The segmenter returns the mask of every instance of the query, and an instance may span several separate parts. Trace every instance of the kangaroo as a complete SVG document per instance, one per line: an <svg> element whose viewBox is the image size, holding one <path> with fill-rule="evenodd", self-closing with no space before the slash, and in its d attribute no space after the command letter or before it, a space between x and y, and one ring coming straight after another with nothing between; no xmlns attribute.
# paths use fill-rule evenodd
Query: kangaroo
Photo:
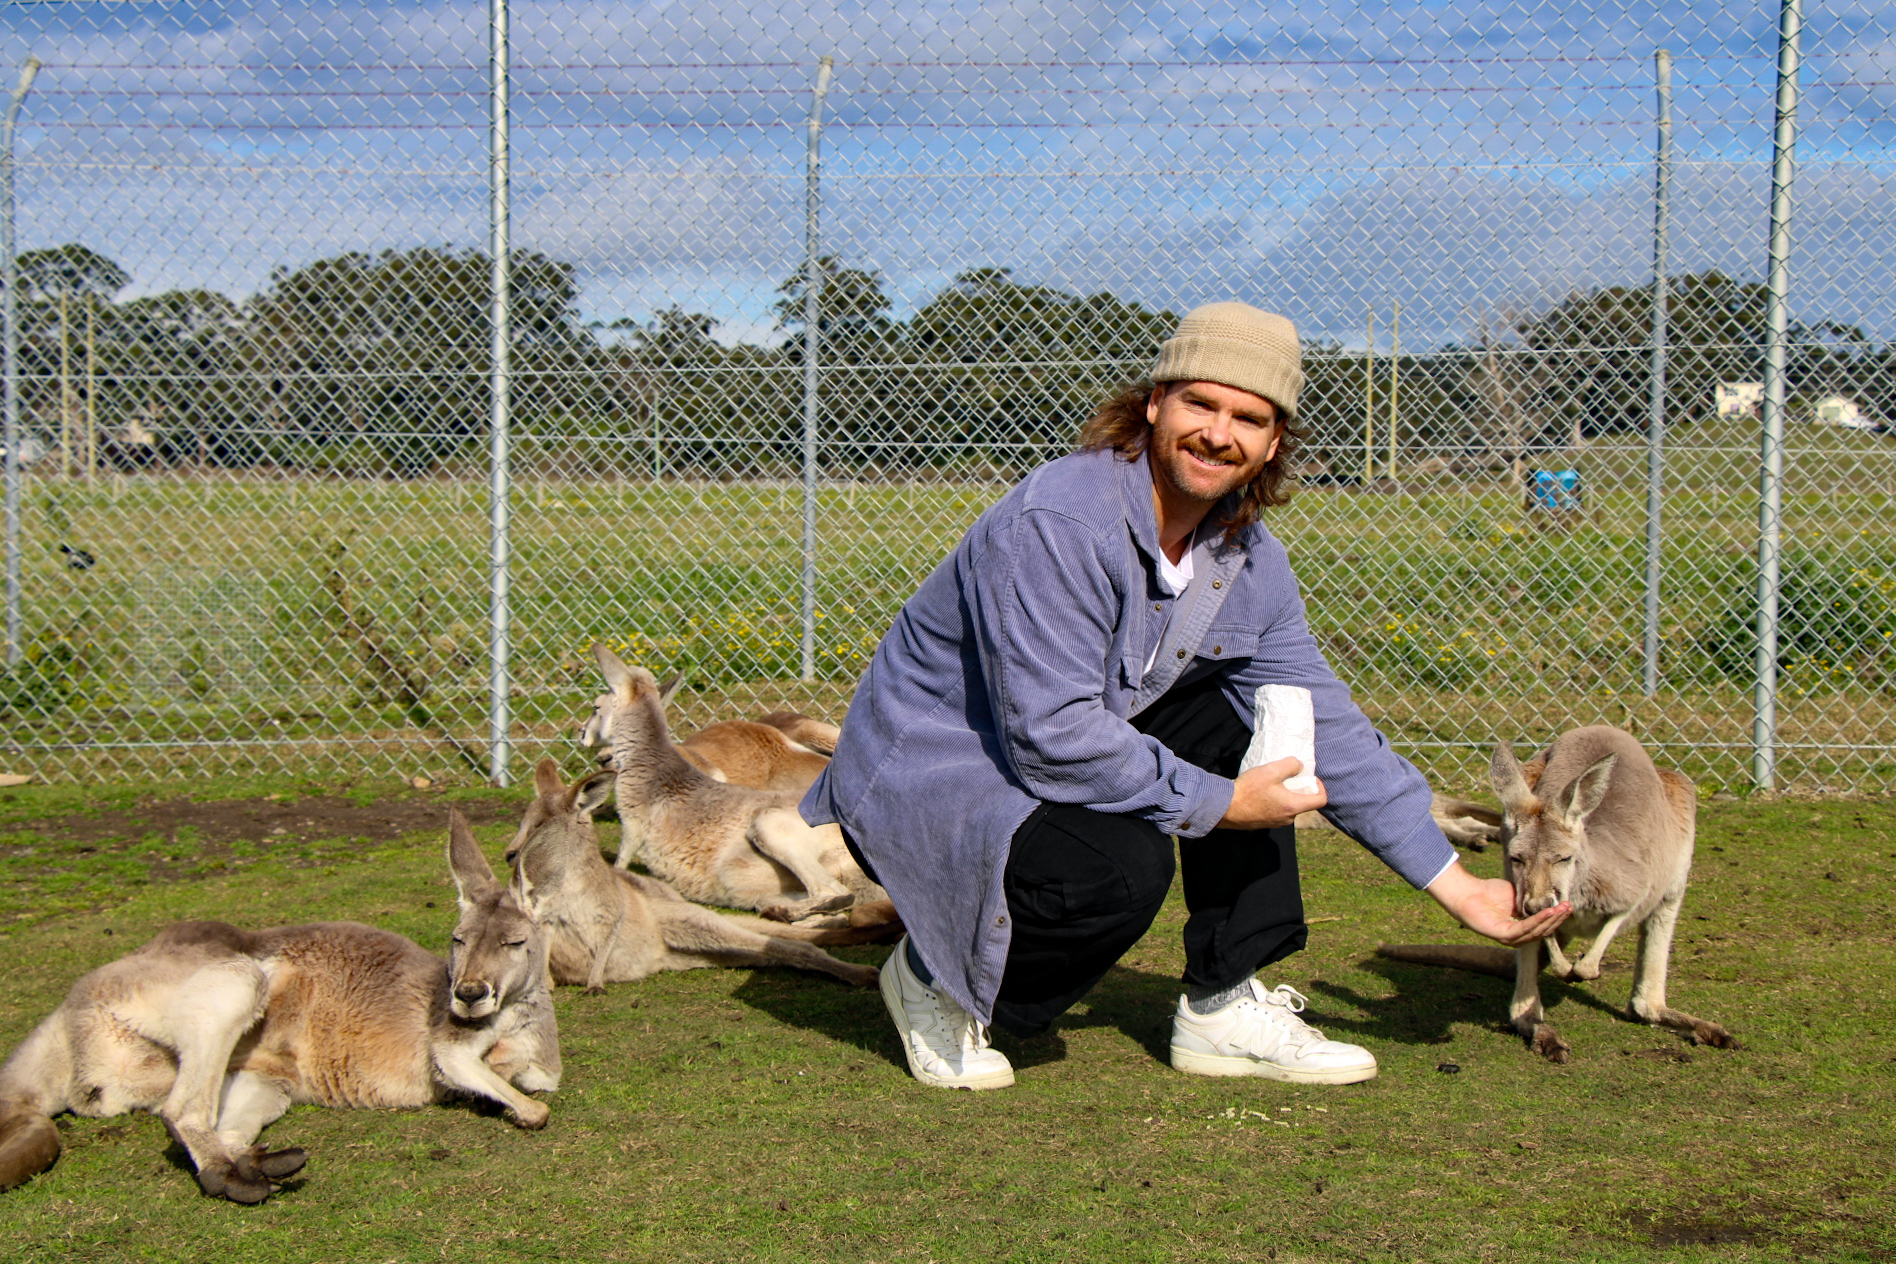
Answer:
<svg viewBox="0 0 1896 1264"><path fill-rule="evenodd" d="M862 943L881 936L885 926L866 931L802 929L756 919L720 914L687 901L663 881L613 869L601 856L592 817L611 791L613 773L598 771L567 788L551 758L545 760L535 770L535 797L505 855L512 867L514 896L547 931L551 973L556 984L584 983L588 993L604 992L604 983L634 981L659 971L715 966L789 966L823 972L860 987L875 983L879 971L836 959L814 944Z"/></svg>
<svg viewBox="0 0 1896 1264"><path fill-rule="evenodd" d="M550 1109L524 1092L557 1089L561 1067L542 930L495 879L463 817L452 811L447 857L459 894L459 918L447 963L401 935L360 924L334 921L251 931L209 920L173 924L135 951L78 979L63 1002L0 1066L0 1189L8 1189L53 1166L61 1147L51 1117L65 1111L98 1118L138 1109L156 1113L188 1153L205 1194L255 1204L305 1165L301 1148L270 1150L254 1143L261 1130L298 1102L340 1107L414 1107L460 1095L488 1098L505 1106L522 1129L544 1128Z"/></svg>
<svg viewBox="0 0 1896 1264"><path fill-rule="evenodd" d="M690 901L756 910L775 921L791 921L869 903L894 918L885 890L868 878L849 854L838 826L809 827L798 814L796 792L757 790L719 782L686 761L668 737L657 681L647 669L625 665L607 646L595 645L592 650L608 685L595 716L601 733L611 735L622 840L614 866L624 871L635 857Z"/></svg>
<svg viewBox="0 0 1896 1264"><path fill-rule="evenodd" d="M839 726L804 716L797 712L785 710L770 713L758 718L757 722L780 730L790 740L828 758L833 756L840 737Z"/></svg>
<svg viewBox="0 0 1896 1264"><path fill-rule="evenodd" d="M827 765L841 732L837 727L788 711L777 711L756 720L733 720L714 723L675 744L680 756L715 780L756 789L792 791L801 796ZM593 711L581 729L580 743L589 748L604 743L598 763L607 769L614 766L610 729L614 695L608 694L594 699ZM658 687L661 707L669 703L684 678L676 675Z"/></svg>
<svg viewBox="0 0 1896 1264"><path fill-rule="evenodd" d="M1638 1019L1685 1033L1696 1042L1724 1048L1740 1047L1726 1028L1667 1006L1666 979L1670 949L1689 874L1695 835L1696 800L1692 783L1680 773L1658 768L1636 738L1612 726L1589 726L1566 732L1523 769L1507 743L1496 747L1490 773L1504 811L1505 864L1521 917L1569 901L1575 912L1552 938L1510 950L1441 945L1384 945L1377 952L1396 959L1513 975L1516 986L1509 1013L1514 1027L1543 1056L1559 1064L1571 1060L1571 1046L1546 1023L1537 985L1544 952L1556 976L1585 982L1599 978L1605 949L1628 923L1638 926L1640 939L1630 1009ZM1594 936L1584 956L1570 964L1563 947L1570 934Z"/></svg>

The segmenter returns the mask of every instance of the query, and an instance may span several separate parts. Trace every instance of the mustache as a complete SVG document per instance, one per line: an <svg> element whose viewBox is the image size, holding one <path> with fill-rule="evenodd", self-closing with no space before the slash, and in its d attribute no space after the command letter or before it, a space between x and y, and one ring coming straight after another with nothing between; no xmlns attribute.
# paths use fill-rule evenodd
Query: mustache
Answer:
<svg viewBox="0 0 1896 1264"><path fill-rule="evenodd" d="M1228 465L1238 465L1242 463L1240 454L1233 452L1228 449L1220 450L1212 448L1201 440L1195 437L1181 441L1177 446L1180 450L1210 462Z"/></svg>

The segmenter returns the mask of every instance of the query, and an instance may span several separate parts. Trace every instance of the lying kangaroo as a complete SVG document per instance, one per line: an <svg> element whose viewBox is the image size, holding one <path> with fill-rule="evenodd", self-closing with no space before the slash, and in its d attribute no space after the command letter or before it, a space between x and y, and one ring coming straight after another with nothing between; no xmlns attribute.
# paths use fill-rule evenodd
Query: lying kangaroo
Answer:
<svg viewBox="0 0 1896 1264"><path fill-rule="evenodd" d="M554 761L545 759L535 768L535 796L506 855L513 868L512 894L547 931L551 974L556 983L584 983L588 992L603 992L605 982L635 981L658 971L714 966L789 966L827 973L859 987L876 983L878 970L836 959L814 944L860 943L880 936L881 931L808 930L741 916L723 915L684 900L673 888L654 878L615 870L601 856L592 817L610 793L613 773L597 771L569 788L563 784Z"/></svg>
<svg viewBox="0 0 1896 1264"><path fill-rule="evenodd" d="M827 765L841 733L837 727L790 711L777 711L756 720L734 720L715 723L674 744L685 760L717 781L758 789L792 791L801 796ZM580 741L586 747L604 744L598 763L607 769L614 766L610 729L614 695L595 697L592 713L581 728ZM682 682L682 674L659 685L660 706L667 706Z"/></svg>
<svg viewBox="0 0 1896 1264"><path fill-rule="evenodd" d="M885 891L864 874L846 849L838 826L808 827L797 813L798 792L756 790L717 781L683 759L669 737L656 678L643 668L627 666L603 644L592 650L609 687L594 713L599 733L611 735L622 842L614 866L624 870L635 857L689 900L759 911L783 922L872 902L894 919Z"/></svg>
<svg viewBox="0 0 1896 1264"><path fill-rule="evenodd" d="M1473 969L1515 978L1511 1022L1540 1054L1559 1064L1570 1060L1571 1048L1545 1021L1538 988L1543 948L1556 976L1574 980L1596 980L1606 948L1629 922L1639 927L1640 939L1630 1007L1636 1018L1685 1033L1700 1043L1736 1049L1737 1042L1722 1026L1667 1007L1666 978L1670 948L1685 891L1694 845L1696 802L1692 783L1678 772L1659 769L1633 736L1612 726L1590 726L1566 732L1523 769L1506 743L1496 748L1490 774L1503 806L1507 873L1523 918L1567 900L1575 911L1554 937L1512 951L1456 945L1384 945L1377 952L1395 959ZM1562 948L1569 934L1594 935L1580 961L1570 964Z"/></svg>
<svg viewBox="0 0 1896 1264"><path fill-rule="evenodd" d="M188 1153L206 1194L257 1204L307 1161L301 1148L268 1151L254 1143L260 1131L297 1102L343 1107L414 1107L457 1095L486 1097L504 1105L523 1129L543 1128L550 1110L523 1092L557 1089L561 1067L542 931L496 881L463 817L451 812L448 859L459 893L460 914L448 963L394 933L346 921L248 931L216 921L175 923L137 950L82 977L0 1068L0 1189L10 1188L53 1165L61 1146L51 1116L66 1111L99 1118L138 1109L156 1113Z"/></svg>

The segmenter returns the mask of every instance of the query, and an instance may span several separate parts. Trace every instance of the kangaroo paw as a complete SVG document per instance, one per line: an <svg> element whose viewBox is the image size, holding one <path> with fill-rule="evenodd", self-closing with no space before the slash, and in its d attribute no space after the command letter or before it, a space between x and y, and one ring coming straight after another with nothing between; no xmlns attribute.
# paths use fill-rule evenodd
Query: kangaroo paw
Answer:
<svg viewBox="0 0 1896 1264"><path fill-rule="evenodd" d="M305 1166L308 1158L307 1152L302 1147L290 1147L274 1151L265 1151L260 1147L255 1147L255 1163L261 1174L273 1181L280 1182L297 1173Z"/></svg>
<svg viewBox="0 0 1896 1264"><path fill-rule="evenodd" d="M545 1128L550 1118L550 1109L542 1103L530 1099L524 1104L532 1110L522 1109L514 1113L514 1122L523 1130L535 1131Z"/></svg>
<svg viewBox="0 0 1896 1264"><path fill-rule="evenodd" d="M1536 1024L1531 1040L1533 1051L1537 1054L1556 1064L1565 1064L1571 1060L1571 1046L1554 1031L1548 1024Z"/></svg>
<svg viewBox="0 0 1896 1264"><path fill-rule="evenodd" d="M758 911L760 916L768 920L787 924L794 921L796 915L795 906L779 902L760 907Z"/></svg>
<svg viewBox="0 0 1896 1264"><path fill-rule="evenodd" d="M235 1160L220 1158L209 1161L197 1171L198 1182L204 1193L212 1197L220 1197L240 1204L253 1205L263 1202L271 1191L271 1183L245 1153Z"/></svg>

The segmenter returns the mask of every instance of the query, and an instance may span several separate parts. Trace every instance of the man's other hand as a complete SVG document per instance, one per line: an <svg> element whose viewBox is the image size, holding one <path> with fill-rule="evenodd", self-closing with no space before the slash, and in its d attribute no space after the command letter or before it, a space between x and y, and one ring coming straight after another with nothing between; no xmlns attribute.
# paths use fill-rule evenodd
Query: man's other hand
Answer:
<svg viewBox="0 0 1896 1264"><path fill-rule="evenodd" d="M1323 807L1328 801L1320 780L1314 794L1289 790L1284 783L1301 772L1303 762L1294 755L1249 769L1235 780L1231 805L1217 826L1229 829L1261 829L1291 824L1299 813Z"/></svg>

